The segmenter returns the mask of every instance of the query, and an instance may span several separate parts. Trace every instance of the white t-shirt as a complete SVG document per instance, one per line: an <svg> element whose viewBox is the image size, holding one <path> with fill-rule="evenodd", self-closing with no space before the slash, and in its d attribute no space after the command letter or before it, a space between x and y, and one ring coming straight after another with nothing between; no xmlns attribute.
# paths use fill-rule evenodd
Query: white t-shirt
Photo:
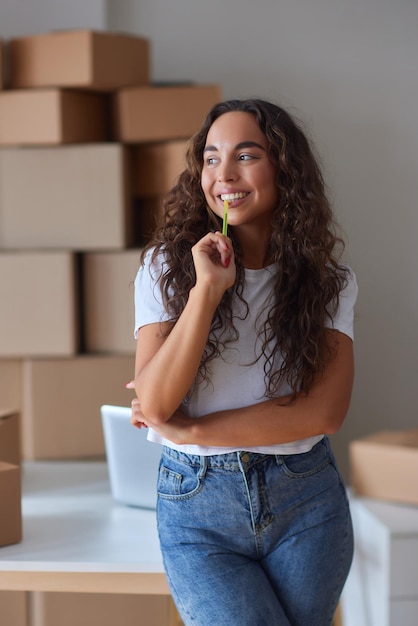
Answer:
<svg viewBox="0 0 418 626"><path fill-rule="evenodd" d="M246 310L239 300L234 306L234 325L239 334L239 339L226 347L221 356L210 362L211 379L209 384L205 382L195 384L181 406L181 410L190 417L198 417L222 410L235 409L259 403L265 400L265 377L262 359L254 360L260 353L260 339L254 331L254 327L262 328L266 315L266 304L271 296L277 270L276 264L259 270L245 270L245 283L243 298L248 304L248 315L243 319ZM147 253L144 265L140 267L135 280L135 337L139 328L144 325L168 320L169 316L163 307L159 282L163 265L160 260L150 265L150 252ZM348 284L341 293L338 310L329 326L353 338L354 305L357 297L357 285L354 273L350 270ZM309 451L324 435L321 435L284 444L248 447L245 450L267 454L295 454ZM189 445L176 445L160 436L149 428L149 439L189 454L204 455L222 454L239 450L239 447L221 447ZM283 385L278 396L287 395L291 390L287 385Z"/></svg>

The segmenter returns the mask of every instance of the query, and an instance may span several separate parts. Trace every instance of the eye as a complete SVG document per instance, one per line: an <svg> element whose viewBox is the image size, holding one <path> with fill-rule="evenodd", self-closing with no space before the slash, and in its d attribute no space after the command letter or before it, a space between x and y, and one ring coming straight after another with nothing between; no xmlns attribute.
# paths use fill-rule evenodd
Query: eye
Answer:
<svg viewBox="0 0 418 626"><path fill-rule="evenodd" d="M243 161L251 160L255 158L253 155L247 153L243 153L243 154L238 155L238 160Z"/></svg>
<svg viewBox="0 0 418 626"><path fill-rule="evenodd" d="M213 156L207 156L205 160L205 165L211 166L212 165L216 164L218 160L217 157Z"/></svg>

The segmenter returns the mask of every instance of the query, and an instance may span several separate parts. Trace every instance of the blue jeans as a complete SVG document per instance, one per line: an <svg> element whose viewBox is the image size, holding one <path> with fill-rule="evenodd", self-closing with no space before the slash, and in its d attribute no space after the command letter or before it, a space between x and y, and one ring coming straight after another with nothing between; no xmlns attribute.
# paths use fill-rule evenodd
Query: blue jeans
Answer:
<svg viewBox="0 0 418 626"><path fill-rule="evenodd" d="M205 457L187 455L169 448L163 448L158 484L158 527L165 568L174 601L186 626L331 626L336 607L351 564L353 549L353 535L349 507L344 486L335 463L328 440L324 438L307 453L290 455L269 455L241 452Z"/></svg>

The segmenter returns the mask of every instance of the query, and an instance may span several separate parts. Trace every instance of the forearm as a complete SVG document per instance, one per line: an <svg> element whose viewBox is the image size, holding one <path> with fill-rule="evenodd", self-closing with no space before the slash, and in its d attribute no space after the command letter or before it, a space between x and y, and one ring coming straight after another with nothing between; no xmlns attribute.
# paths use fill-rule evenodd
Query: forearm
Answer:
<svg viewBox="0 0 418 626"><path fill-rule="evenodd" d="M341 425L347 410L336 409L333 415L319 407L307 396L298 398L290 405L284 404L285 398L278 400L269 400L256 405L232 410L218 412L192 421L181 437L186 442L198 445L230 447L237 446L244 449L248 447L273 445L291 442L323 434L331 434L337 431Z"/></svg>
<svg viewBox="0 0 418 626"><path fill-rule="evenodd" d="M210 329L212 320L219 298L218 294L213 294L209 288L201 289L195 288L191 290L188 302L180 317L157 351L153 353L151 358L146 362L147 344L143 339L138 345L135 384L136 392L144 414L148 419L156 423L163 422L170 418L185 397L195 378L199 367ZM149 333L148 329L144 332Z"/></svg>

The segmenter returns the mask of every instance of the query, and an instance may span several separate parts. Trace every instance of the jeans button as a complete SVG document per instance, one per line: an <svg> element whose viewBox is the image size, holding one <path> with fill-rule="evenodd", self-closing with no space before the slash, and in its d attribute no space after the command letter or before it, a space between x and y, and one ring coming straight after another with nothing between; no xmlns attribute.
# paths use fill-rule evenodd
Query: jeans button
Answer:
<svg viewBox="0 0 418 626"><path fill-rule="evenodd" d="M250 460L250 455L248 453L244 453L241 457L242 462L244 463L248 463Z"/></svg>

